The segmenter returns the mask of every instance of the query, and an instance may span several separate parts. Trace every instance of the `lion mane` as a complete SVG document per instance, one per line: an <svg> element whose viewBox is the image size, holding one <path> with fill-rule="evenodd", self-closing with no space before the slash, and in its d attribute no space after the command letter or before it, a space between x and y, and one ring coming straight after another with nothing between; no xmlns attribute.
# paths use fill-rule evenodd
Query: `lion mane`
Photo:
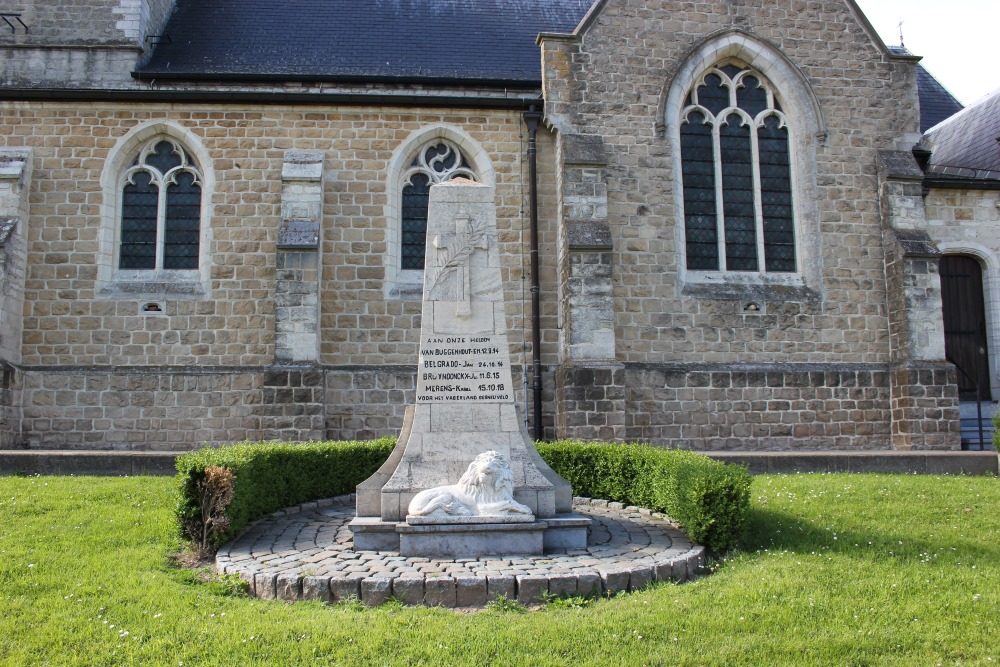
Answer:
<svg viewBox="0 0 1000 667"><path fill-rule="evenodd" d="M478 455L462 476L457 484L431 488L418 493L409 504L408 515L426 517L497 516L520 516L533 514L529 508L513 499L513 474L504 456L493 450L489 450Z"/></svg>

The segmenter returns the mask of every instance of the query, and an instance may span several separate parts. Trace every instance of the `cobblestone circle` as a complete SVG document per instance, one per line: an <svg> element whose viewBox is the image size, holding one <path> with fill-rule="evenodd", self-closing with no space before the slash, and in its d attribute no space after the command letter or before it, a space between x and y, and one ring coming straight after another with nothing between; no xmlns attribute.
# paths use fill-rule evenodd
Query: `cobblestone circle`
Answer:
<svg viewBox="0 0 1000 667"><path fill-rule="evenodd" d="M704 547L694 544L664 515L649 510L601 500L574 498L574 510L593 519L586 548L532 556L494 556L450 559L406 557L394 552L355 552L348 524L355 516L354 494L303 504L274 513L251 524L243 535L222 547L215 558L217 572L238 575L249 584L251 594L260 598L287 600L313 599L334 603L354 597L371 606L377 606L394 597L407 604L452 607L481 607L500 595L527 605L539 603L548 595L583 596L611 595L643 588L656 581L682 582L699 575L704 570Z"/></svg>

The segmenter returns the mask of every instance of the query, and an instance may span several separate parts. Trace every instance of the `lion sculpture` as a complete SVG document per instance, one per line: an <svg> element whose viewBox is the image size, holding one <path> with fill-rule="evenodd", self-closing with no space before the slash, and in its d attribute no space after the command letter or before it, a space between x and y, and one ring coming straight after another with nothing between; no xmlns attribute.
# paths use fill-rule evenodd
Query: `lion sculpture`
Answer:
<svg viewBox="0 0 1000 667"><path fill-rule="evenodd" d="M515 517L521 521L533 521L532 510L513 499L513 474L505 457L492 449L478 455L456 484L431 488L418 493L409 504L408 515L418 517L450 518L455 517L505 517L508 522Z"/></svg>

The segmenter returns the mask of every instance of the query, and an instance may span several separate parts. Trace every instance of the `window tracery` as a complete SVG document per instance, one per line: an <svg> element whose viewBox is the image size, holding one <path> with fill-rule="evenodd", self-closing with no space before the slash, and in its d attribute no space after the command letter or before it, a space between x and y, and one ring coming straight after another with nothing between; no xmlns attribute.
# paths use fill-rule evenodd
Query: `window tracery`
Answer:
<svg viewBox="0 0 1000 667"><path fill-rule="evenodd" d="M713 66L697 80L686 95L681 113L680 140L686 265L689 270L719 272L793 273L797 271L795 228L788 120L772 85L758 72L734 61Z"/></svg>
<svg viewBox="0 0 1000 667"><path fill-rule="evenodd" d="M202 176L197 166L181 145L169 138L157 137L145 143L129 166L122 173L120 181L120 213L117 257L119 270L128 271L181 270L195 270L199 268L201 226Z"/></svg>
<svg viewBox="0 0 1000 667"><path fill-rule="evenodd" d="M404 270L422 270L424 266L426 228L430 186L457 177L464 177L475 181L479 179L463 153L454 143L443 138L436 138L421 147L413 156L400 178L402 189L400 224L400 268Z"/></svg>

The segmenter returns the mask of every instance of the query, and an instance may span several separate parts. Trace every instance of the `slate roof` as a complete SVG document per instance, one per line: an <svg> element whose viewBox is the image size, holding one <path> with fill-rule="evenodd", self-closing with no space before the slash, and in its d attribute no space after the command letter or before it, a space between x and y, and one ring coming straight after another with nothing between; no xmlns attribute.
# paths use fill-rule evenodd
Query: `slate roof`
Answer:
<svg viewBox="0 0 1000 667"><path fill-rule="evenodd" d="M917 63L917 83L920 108L920 132L924 132L961 110L963 106L922 64ZM890 45L888 49L893 55L913 55L909 50L902 46Z"/></svg>
<svg viewBox="0 0 1000 667"><path fill-rule="evenodd" d="M934 127L924 135L921 146L931 151L928 173L938 177L949 178L1000 181L1000 88L947 120Z"/></svg>
<svg viewBox="0 0 1000 667"><path fill-rule="evenodd" d="M539 51L535 41L539 32L571 32L587 12L593 0L180 0L164 31L170 36L170 43L160 42L148 63L136 72L142 79L231 79L247 81L310 79L419 82L480 83L537 86L541 81Z"/></svg>
<svg viewBox="0 0 1000 667"><path fill-rule="evenodd" d="M920 131L924 132L963 109L962 104L935 78L922 65L918 64L917 77L918 92L920 104Z"/></svg>

